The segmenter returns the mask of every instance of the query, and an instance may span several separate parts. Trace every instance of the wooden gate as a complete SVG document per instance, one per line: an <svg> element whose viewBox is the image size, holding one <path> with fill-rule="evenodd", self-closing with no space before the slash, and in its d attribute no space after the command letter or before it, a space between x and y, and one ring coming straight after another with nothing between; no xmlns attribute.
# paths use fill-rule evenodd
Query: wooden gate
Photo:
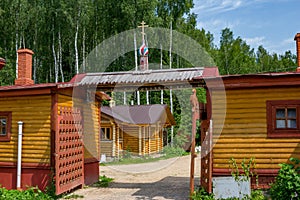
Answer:
<svg viewBox="0 0 300 200"><path fill-rule="evenodd" d="M213 192L212 191L212 158L212 120L203 120L201 123L201 186L209 193Z"/></svg>
<svg viewBox="0 0 300 200"><path fill-rule="evenodd" d="M84 185L84 155L83 134L82 117L80 109L69 107L59 107L58 109L57 126L55 140L55 176L56 194L58 195L68 191L76 187Z"/></svg>

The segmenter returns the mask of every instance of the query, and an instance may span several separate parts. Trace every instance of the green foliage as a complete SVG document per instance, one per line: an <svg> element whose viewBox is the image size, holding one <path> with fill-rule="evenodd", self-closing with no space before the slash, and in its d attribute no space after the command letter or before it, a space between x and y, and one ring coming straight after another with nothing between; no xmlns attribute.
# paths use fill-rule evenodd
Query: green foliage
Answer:
<svg viewBox="0 0 300 200"><path fill-rule="evenodd" d="M281 168L279 171L274 183L271 184L270 193L271 196L273 200L290 199L299 199L300 193L300 173L299 175L300 168L299 166L300 160L296 158L290 158L291 164L285 163L280 164Z"/></svg>
<svg viewBox="0 0 300 200"><path fill-rule="evenodd" d="M265 198L263 191L261 190L254 190L252 191L251 192L251 200L266 200L267 198L266 196Z"/></svg>
<svg viewBox="0 0 300 200"><path fill-rule="evenodd" d="M115 179L107 177L104 175L102 176L100 176L98 181L92 185L95 187L107 187L109 186L109 182L110 183Z"/></svg>
<svg viewBox="0 0 300 200"><path fill-rule="evenodd" d="M166 156L167 158L181 156L186 155L186 154L185 150L179 147L177 147L165 146L163 149L163 153L167 155Z"/></svg>
<svg viewBox="0 0 300 200"><path fill-rule="evenodd" d="M194 193L191 197L192 200L214 200L214 195L212 193L210 194L205 191L205 189L201 188L199 190L194 192Z"/></svg>
<svg viewBox="0 0 300 200"><path fill-rule="evenodd" d="M131 158L132 156L131 149L129 145L128 147L127 145L126 150L124 150L123 154L123 158L127 159L125 158Z"/></svg>
<svg viewBox="0 0 300 200"><path fill-rule="evenodd" d="M71 194L72 195L68 195L63 198L65 199L73 199L84 198L84 196L83 195Z"/></svg>
<svg viewBox="0 0 300 200"><path fill-rule="evenodd" d="M205 88L196 88L196 94L199 102L206 103L206 92Z"/></svg>
<svg viewBox="0 0 300 200"><path fill-rule="evenodd" d="M0 188L0 200L17 200L15 199L22 200L30 200L34 199L43 200L51 200L54 198L48 195L49 194L44 193L36 187L31 187L26 190L22 191L14 190L8 190L4 188Z"/></svg>
<svg viewBox="0 0 300 200"><path fill-rule="evenodd" d="M256 177L256 180L258 180L258 176L255 171L256 165L255 160L254 158L250 158L248 162L248 164L245 158L241 161L240 167L234 158L230 158L229 162L231 170L231 174L235 179L237 181L248 181L252 178L250 177Z"/></svg>
<svg viewBox="0 0 300 200"><path fill-rule="evenodd" d="M193 194L191 198L193 200L213 200L215 199L213 193L210 194L206 192L203 188L201 188ZM264 196L263 191L259 190L255 190L251 191L251 197L247 196L241 199L244 200L264 200L268 199ZM220 200L240 200L240 198L235 197L231 197L233 198L219 199Z"/></svg>

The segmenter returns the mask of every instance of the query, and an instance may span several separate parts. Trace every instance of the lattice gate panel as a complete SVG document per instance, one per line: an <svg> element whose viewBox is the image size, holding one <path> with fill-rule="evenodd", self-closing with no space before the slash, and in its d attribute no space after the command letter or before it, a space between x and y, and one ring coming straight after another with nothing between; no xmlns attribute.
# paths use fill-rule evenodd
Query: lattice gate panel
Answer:
<svg viewBox="0 0 300 200"><path fill-rule="evenodd" d="M83 136L83 132L82 117L80 109L69 107L58 107L58 117L56 134L55 143L55 172L56 195L61 194L70 190L76 187L84 184L84 153Z"/></svg>
<svg viewBox="0 0 300 200"><path fill-rule="evenodd" d="M213 168L212 161L212 120L204 120L203 125L203 127L201 127L201 185L207 192L211 193L212 191L212 166Z"/></svg>

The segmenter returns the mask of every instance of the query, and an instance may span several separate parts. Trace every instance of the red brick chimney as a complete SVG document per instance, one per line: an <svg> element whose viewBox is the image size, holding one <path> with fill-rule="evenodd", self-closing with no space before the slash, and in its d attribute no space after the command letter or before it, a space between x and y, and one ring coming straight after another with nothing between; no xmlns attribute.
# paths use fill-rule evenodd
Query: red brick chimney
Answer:
<svg viewBox="0 0 300 200"><path fill-rule="evenodd" d="M0 70L3 68L6 62L5 59L4 59L0 57Z"/></svg>
<svg viewBox="0 0 300 200"><path fill-rule="evenodd" d="M34 81L32 79L32 55L34 54L33 51L32 51L28 49L20 49L17 51L18 55L18 76L16 80L15 81L15 85L29 85L34 84Z"/></svg>
<svg viewBox="0 0 300 200"><path fill-rule="evenodd" d="M300 33L297 33L295 36L294 40L296 41L296 46L297 58L297 62L298 66L296 71L299 72L300 72Z"/></svg>

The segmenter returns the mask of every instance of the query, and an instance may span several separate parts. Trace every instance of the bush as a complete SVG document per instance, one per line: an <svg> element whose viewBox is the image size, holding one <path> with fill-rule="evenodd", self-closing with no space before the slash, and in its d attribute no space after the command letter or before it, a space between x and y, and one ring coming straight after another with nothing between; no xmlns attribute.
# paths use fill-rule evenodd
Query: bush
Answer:
<svg viewBox="0 0 300 200"><path fill-rule="evenodd" d="M194 200L213 200L215 199L213 194L210 194L206 192L203 188L201 188L192 195L191 199ZM268 199L262 194L264 193L260 190L255 190L251 191L251 196L246 196L241 200L263 200ZM240 200L240 199L236 197L231 197L233 198L219 199L220 200Z"/></svg>
<svg viewBox="0 0 300 200"><path fill-rule="evenodd" d="M270 193L271 196L273 200L278 200L287 199L291 200L295 199L299 199L300 195L300 177L299 172L300 168L299 166L300 160L295 158L290 158L291 164L287 164L287 163L280 164L281 168L279 171L274 183L271 184Z"/></svg>
<svg viewBox="0 0 300 200"><path fill-rule="evenodd" d="M42 191L35 187L31 187L33 188L28 188L28 189L23 191L13 190L8 190L4 188L0 188L0 200L17 200L15 199L24 200L30 200L34 199L43 200L51 200L54 198L42 192Z"/></svg>
<svg viewBox="0 0 300 200"><path fill-rule="evenodd" d="M207 193L203 188L200 188L198 191L194 192L194 193L191 197L192 200L214 200L214 195L212 194Z"/></svg>
<svg viewBox="0 0 300 200"><path fill-rule="evenodd" d="M175 147L168 146L164 147L163 152L165 155L166 153L166 157L174 157L181 156L186 154L185 150L179 147Z"/></svg>
<svg viewBox="0 0 300 200"><path fill-rule="evenodd" d="M111 182L115 179L107 177L104 175L102 176L100 176L98 182L94 183L93 186L96 187L108 187L110 182Z"/></svg>

